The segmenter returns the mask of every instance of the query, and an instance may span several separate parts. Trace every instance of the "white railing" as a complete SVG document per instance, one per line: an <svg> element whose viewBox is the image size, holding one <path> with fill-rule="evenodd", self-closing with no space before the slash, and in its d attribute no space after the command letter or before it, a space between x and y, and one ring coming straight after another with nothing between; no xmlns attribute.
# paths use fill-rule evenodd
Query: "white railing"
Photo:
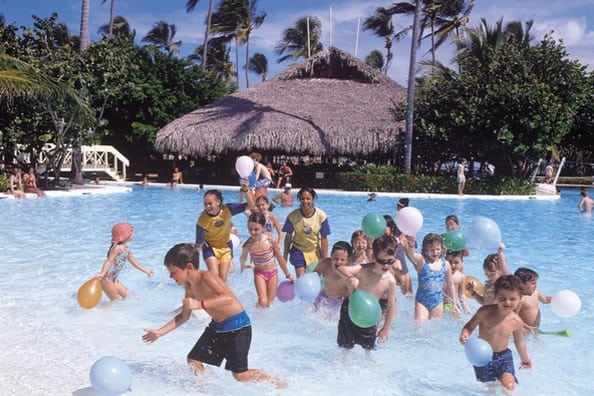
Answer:
<svg viewBox="0 0 594 396"><path fill-rule="evenodd" d="M82 172L104 172L110 176L115 180L126 180L127 167L130 165L129 160L114 147L107 145L97 145L89 146L81 145L82 157ZM72 165L72 148L68 148L60 170L63 172L70 172ZM43 150L40 156L40 162L44 163L46 159L45 152L54 148L50 145L46 145Z"/></svg>

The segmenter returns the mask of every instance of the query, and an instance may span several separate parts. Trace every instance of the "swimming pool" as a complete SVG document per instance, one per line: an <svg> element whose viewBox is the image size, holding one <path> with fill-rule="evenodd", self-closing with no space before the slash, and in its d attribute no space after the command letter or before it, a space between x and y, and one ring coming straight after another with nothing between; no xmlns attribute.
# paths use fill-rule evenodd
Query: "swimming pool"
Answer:
<svg viewBox="0 0 594 396"><path fill-rule="evenodd" d="M209 368L206 375L195 379L186 368L185 357L208 321L200 315L148 347L141 342L142 329L160 326L172 317L171 311L178 306L184 292L170 280L162 262L165 253L174 243L194 241L195 220L202 207L202 191L186 188L134 187L131 193L94 196L17 200L0 200L2 256L0 267L0 314L3 346L0 356L0 392L4 395L91 395L89 369L98 358L111 355L126 361L133 373L132 395L183 395L198 394L252 395L271 394L294 395L363 395L484 395L485 386L477 382L457 337L468 316L460 320L449 317L417 327L413 321L413 302L398 295L398 313L388 341L372 353L372 363L357 346L345 361L336 344L336 326L313 314L304 302L277 303L267 311L255 309L256 296L251 272L232 272L228 281L253 320L253 334L249 365L286 378L289 387L278 391L268 384L239 384L222 368ZM594 256L591 249L594 220L577 212L578 190L564 190L559 201L411 198L411 205L423 211L424 225L419 237L430 231L444 232L444 217L456 213L464 227L478 214L494 219L501 229L511 270L524 265L540 272L539 289L549 296L562 289L571 289L581 296L582 309L576 317L565 319L556 317L547 305L542 308L542 330L572 329L573 337L543 336L528 338L528 350L533 362L532 370L519 370L516 395L587 395L594 389L594 377L589 366L594 359L594 329L593 306ZM156 270L152 280L128 265L120 279L133 292L127 300L87 311L80 308L75 300L78 287L100 270L108 248L111 226L118 221L127 221L135 226L135 239L130 245L139 262ZM321 193L317 205L329 214L331 228L330 245L339 240L348 240L367 212L395 215L395 195L381 194L371 203L365 194ZM471 248L471 256L465 259L465 273L484 279L481 264L487 252ZM246 221L243 215L234 217L242 238L247 236ZM225 201L232 202L237 199L237 190L224 190ZM283 222L289 208L277 208L273 211ZM514 346L514 361L520 364Z"/></svg>

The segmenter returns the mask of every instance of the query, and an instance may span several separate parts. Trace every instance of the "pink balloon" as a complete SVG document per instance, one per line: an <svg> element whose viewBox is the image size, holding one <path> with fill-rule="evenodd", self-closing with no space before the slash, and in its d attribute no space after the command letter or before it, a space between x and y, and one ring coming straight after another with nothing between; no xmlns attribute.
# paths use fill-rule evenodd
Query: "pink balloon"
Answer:
<svg viewBox="0 0 594 396"><path fill-rule="evenodd" d="M286 302L291 300L295 298L295 292L294 283L291 281L287 280L282 282L278 285L276 296L281 302Z"/></svg>

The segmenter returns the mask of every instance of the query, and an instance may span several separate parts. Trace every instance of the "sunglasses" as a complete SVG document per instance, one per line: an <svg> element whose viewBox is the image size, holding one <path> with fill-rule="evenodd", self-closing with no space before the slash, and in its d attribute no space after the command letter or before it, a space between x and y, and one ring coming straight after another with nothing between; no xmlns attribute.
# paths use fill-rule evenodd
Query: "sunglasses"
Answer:
<svg viewBox="0 0 594 396"><path fill-rule="evenodd" d="M376 258L376 262L383 266L390 265L390 266L394 264L396 260L395 258L383 259Z"/></svg>

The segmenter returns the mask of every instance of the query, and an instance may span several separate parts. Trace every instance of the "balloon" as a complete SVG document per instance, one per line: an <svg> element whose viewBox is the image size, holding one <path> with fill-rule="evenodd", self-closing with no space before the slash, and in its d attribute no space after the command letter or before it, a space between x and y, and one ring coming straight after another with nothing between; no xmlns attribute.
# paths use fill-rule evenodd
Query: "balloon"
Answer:
<svg viewBox="0 0 594 396"><path fill-rule="evenodd" d="M243 178L248 178L249 176L252 172L254 168L254 161L248 156L241 156L236 159L235 168L238 174Z"/></svg>
<svg viewBox="0 0 594 396"><path fill-rule="evenodd" d="M376 213L369 213L365 215L362 221L362 229L365 235L370 238L377 238L384 234L387 226L385 218L383 216Z"/></svg>
<svg viewBox="0 0 594 396"><path fill-rule="evenodd" d="M302 300L312 302L316 298L319 293L321 289L321 281L319 275L314 272L306 273L297 278L295 282L295 295Z"/></svg>
<svg viewBox="0 0 594 396"><path fill-rule="evenodd" d="M418 233L422 227L423 223L423 217L421 213L418 209L409 206L398 210L395 221L398 228L401 231L406 235L414 235Z"/></svg>
<svg viewBox="0 0 594 396"><path fill-rule="evenodd" d="M240 237L233 233L230 233L230 238L234 250L240 248L241 246L241 242Z"/></svg>
<svg viewBox="0 0 594 396"><path fill-rule="evenodd" d="M448 250L456 252L463 250L466 245L466 240L464 234L459 230L453 230L446 232L443 236L443 244Z"/></svg>
<svg viewBox="0 0 594 396"><path fill-rule="evenodd" d="M473 284L474 291L481 296L484 295L484 287L480 280L477 278L473 276L467 275L469 276L465 276L464 285L464 293L467 298L472 298L474 297L471 292L471 291L466 288L468 284L472 282Z"/></svg>
<svg viewBox="0 0 594 396"><path fill-rule="evenodd" d="M381 308L377 299L365 291L356 289L349 298L348 311L349 317L354 324L362 328L368 328L375 325L380 320L381 314Z"/></svg>
<svg viewBox="0 0 594 396"><path fill-rule="evenodd" d="M561 290L554 295L551 300L551 308L554 314L560 317L565 318L573 317L580 311L581 307L581 300L579 296L574 292L570 290Z"/></svg>
<svg viewBox="0 0 594 396"><path fill-rule="evenodd" d="M112 356L106 356L96 361L92 366L89 374L92 387L99 393L103 395L120 395L130 390L132 382L132 378L130 368L121 360Z"/></svg>
<svg viewBox="0 0 594 396"><path fill-rule="evenodd" d="M465 345L465 352L466 356L469 361L473 366L482 367L488 364L492 359L493 351L491 345L486 341L480 338L470 338Z"/></svg>
<svg viewBox="0 0 594 396"><path fill-rule="evenodd" d="M102 288L101 283L99 278L94 277L83 284L79 289L77 293L77 299L78 303L81 307L86 309L90 309L94 307L100 303L102 296Z"/></svg>
<svg viewBox="0 0 594 396"><path fill-rule="evenodd" d="M467 233L471 242L479 248L487 250L496 250L499 248L501 241L501 233L497 224L492 220L483 216L478 216L470 226Z"/></svg>
<svg viewBox="0 0 594 396"><path fill-rule="evenodd" d="M288 280L285 280L279 284L277 289L276 296L281 302L286 302L294 299L295 295L295 286L293 282Z"/></svg>

